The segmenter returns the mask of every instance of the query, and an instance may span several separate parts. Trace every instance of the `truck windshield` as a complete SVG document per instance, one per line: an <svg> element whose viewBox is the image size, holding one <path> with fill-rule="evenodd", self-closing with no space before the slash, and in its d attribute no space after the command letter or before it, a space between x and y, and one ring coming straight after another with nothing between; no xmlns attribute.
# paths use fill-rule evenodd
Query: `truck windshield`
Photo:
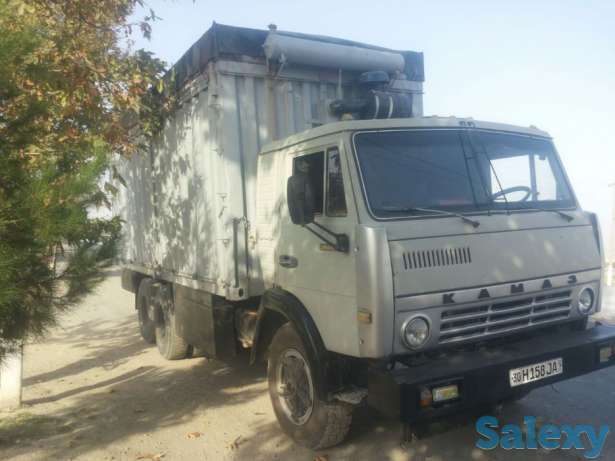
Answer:
<svg viewBox="0 0 615 461"><path fill-rule="evenodd" d="M574 201L550 140L522 135L476 130L435 129L370 132L358 133L353 138L370 209L375 216L384 218L420 214L419 208L466 212L495 210L552 209L574 207Z"/></svg>

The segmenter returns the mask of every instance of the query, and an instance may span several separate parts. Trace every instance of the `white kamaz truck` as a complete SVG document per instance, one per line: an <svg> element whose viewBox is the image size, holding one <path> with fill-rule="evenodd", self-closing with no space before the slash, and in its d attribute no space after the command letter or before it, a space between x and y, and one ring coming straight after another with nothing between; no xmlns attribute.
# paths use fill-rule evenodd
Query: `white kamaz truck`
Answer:
<svg viewBox="0 0 615 461"><path fill-rule="evenodd" d="M596 215L581 210L549 134L541 130L459 118L422 117L423 54L396 51L338 39L278 31L275 27L262 31L215 24L174 66L175 89L182 105L167 123L148 155L132 157L121 166L127 187L122 191L118 209L125 220L122 287L133 292L142 336L170 360L200 355L224 360L246 350L252 363L267 360L270 397L281 428L299 443L317 449L341 442L348 431L354 406L364 403L411 424L472 407L518 399L535 388L615 364L615 328L587 320L600 309L602 248Z"/></svg>

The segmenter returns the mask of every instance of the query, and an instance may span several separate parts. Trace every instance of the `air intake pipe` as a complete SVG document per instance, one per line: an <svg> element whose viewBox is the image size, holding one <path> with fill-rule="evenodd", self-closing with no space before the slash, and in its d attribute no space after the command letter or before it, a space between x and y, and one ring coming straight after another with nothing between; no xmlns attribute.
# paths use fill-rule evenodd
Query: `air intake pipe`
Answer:
<svg viewBox="0 0 615 461"><path fill-rule="evenodd" d="M363 99L339 100L334 101L330 104L330 108L333 114L339 117L349 114L354 118L365 119L383 119L412 117L412 96L408 94L395 93L384 91L370 90Z"/></svg>
<svg viewBox="0 0 615 461"><path fill-rule="evenodd" d="M365 119L383 119L412 117L412 94L392 92L387 90L387 86L389 82L389 78L387 73L383 71L373 71L362 74L359 79L359 84L362 89L362 97L351 99L342 99L334 101L330 104L330 109L333 114L341 118L348 114L351 118Z"/></svg>

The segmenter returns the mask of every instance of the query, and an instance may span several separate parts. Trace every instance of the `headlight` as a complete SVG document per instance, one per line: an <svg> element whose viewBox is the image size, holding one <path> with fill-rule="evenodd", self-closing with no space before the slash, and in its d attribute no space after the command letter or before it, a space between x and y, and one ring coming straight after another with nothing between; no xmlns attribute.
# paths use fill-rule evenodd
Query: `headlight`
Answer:
<svg viewBox="0 0 615 461"><path fill-rule="evenodd" d="M414 317L404 323L401 334L405 344L410 348L415 349L419 348L424 345L429 337L430 329L428 321L423 317Z"/></svg>
<svg viewBox="0 0 615 461"><path fill-rule="evenodd" d="M595 300L595 296L594 292L592 288L587 287L582 290L579 295L578 306L579 311L582 315L586 315L590 312L594 305Z"/></svg>

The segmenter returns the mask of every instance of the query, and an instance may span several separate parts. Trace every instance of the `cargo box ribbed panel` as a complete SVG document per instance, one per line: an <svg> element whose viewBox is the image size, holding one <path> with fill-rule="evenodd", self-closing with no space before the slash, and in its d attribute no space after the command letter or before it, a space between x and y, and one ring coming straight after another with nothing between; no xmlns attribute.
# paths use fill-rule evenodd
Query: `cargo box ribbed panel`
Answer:
<svg viewBox="0 0 615 461"><path fill-rule="evenodd" d="M209 66L207 73L192 82L182 94L182 105L166 122L162 132L149 153L121 163L120 170L129 183L116 207L125 221L123 259L131 264L157 270L202 289L213 289L216 294L234 299L261 294L264 288L263 269L269 278L273 276L274 240L268 245L265 237L262 246L265 250L259 254L256 246L250 243L256 241L257 204L256 177L258 154L264 144L335 120L329 110L329 104L338 97L337 73L293 69L276 79L269 78L265 65L222 60ZM352 94L357 89L344 83L343 95ZM279 194L279 188L271 186L270 193ZM270 178L272 182L280 181L277 175Z"/></svg>

